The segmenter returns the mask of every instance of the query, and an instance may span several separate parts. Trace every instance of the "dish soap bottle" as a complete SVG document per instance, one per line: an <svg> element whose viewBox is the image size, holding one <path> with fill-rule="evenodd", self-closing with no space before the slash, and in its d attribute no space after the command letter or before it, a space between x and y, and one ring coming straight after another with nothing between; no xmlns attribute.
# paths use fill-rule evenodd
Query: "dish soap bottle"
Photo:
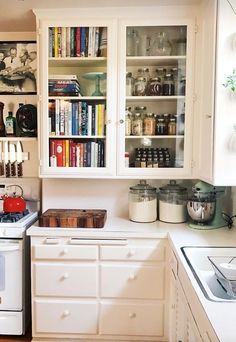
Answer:
<svg viewBox="0 0 236 342"><path fill-rule="evenodd" d="M10 111L9 111L5 121L6 123L5 127L6 129L6 135L9 136L15 136L16 130L16 120L14 116L13 118L13 113Z"/></svg>

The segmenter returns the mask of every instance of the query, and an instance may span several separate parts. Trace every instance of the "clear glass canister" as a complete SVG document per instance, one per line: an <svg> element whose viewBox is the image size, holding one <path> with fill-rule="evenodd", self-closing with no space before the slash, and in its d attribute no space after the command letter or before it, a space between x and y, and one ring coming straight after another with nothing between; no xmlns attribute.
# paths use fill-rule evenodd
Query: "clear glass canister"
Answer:
<svg viewBox="0 0 236 342"><path fill-rule="evenodd" d="M125 118L125 135L127 136L131 135L132 131L132 116L131 107L126 107Z"/></svg>
<svg viewBox="0 0 236 342"><path fill-rule="evenodd" d="M171 96L175 94L175 92L173 76L172 74L166 74L165 78L164 76L163 87L163 95L166 96Z"/></svg>
<svg viewBox="0 0 236 342"><path fill-rule="evenodd" d="M135 113L135 114L132 121L132 135L139 136L143 135L143 120L140 113Z"/></svg>
<svg viewBox="0 0 236 342"><path fill-rule="evenodd" d="M137 222L151 222L156 221L157 217L157 199L156 188L151 186L147 184L145 180L141 180L140 183L134 186L130 187L129 194L129 220Z"/></svg>
<svg viewBox="0 0 236 342"><path fill-rule="evenodd" d="M132 74L131 72L127 72L126 75L126 96L132 96L133 94L134 78L133 79Z"/></svg>
<svg viewBox="0 0 236 342"><path fill-rule="evenodd" d="M162 95L162 90L161 79L158 77L154 77L156 78L150 78L150 79L147 85L146 95L151 96L158 96Z"/></svg>
<svg viewBox="0 0 236 342"><path fill-rule="evenodd" d="M143 134L146 135L155 135L156 127L156 121L153 113L147 113L143 120Z"/></svg>
<svg viewBox="0 0 236 342"><path fill-rule="evenodd" d="M177 185L175 180L171 180L170 183L165 186L161 187L158 195L159 199L159 220L164 222L173 223L181 223L187 221L187 201L188 197L187 188L184 187L178 184Z"/></svg>
<svg viewBox="0 0 236 342"><path fill-rule="evenodd" d="M137 76L134 81L134 95L137 96L145 96L146 94L147 78L142 76Z"/></svg>

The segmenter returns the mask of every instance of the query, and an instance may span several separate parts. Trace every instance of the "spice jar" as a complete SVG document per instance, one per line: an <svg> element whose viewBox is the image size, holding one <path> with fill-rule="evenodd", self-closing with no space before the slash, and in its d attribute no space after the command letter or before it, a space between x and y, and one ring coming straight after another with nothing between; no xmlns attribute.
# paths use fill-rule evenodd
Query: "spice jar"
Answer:
<svg viewBox="0 0 236 342"><path fill-rule="evenodd" d="M132 131L132 118L131 107L126 107L125 120L125 135L127 136L131 135Z"/></svg>
<svg viewBox="0 0 236 342"><path fill-rule="evenodd" d="M148 81L146 95L151 96L160 96L162 94L162 90L161 79L158 77L153 77L155 78L150 78L149 83Z"/></svg>
<svg viewBox="0 0 236 342"><path fill-rule="evenodd" d="M130 187L129 196L129 220L136 222L151 222L156 221L157 217L157 201L156 188L151 186L147 184L145 180L141 180L140 183L134 186Z"/></svg>
<svg viewBox="0 0 236 342"><path fill-rule="evenodd" d="M164 76L163 89L163 95L166 96L170 96L174 95L175 91L174 88L174 84L173 75L171 74L166 74L165 78Z"/></svg>
<svg viewBox="0 0 236 342"><path fill-rule="evenodd" d="M143 122L143 134L146 135L155 135L156 126L156 122L153 113L148 113L144 119Z"/></svg>
<svg viewBox="0 0 236 342"><path fill-rule="evenodd" d="M156 134L159 135L167 135L167 125L163 116L159 116L157 119L156 128Z"/></svg>
<svg viewBox="0 0 236 342"><path fill-rule="evenodd" d="M142 76L137 76L134 81L134 95L137 96L145 96L146 94L147 78Z"/></svg>
<svg viewBox="0 0 236 342"><path fill-rule="evenodd" d="M134 78L133 79L132 74L133 73L129 72L127 73L126 74L126 96L132 96L133 94Z"/></svg>
<svg viewBox="0 0 236 342"><path fill-rule="evenodd" d="M186 188L177 184L175 180L171 180L169 184L160 188L159 196L159 219L164 222L174 223L178 223L185 222L187 218L187 208L186 208L188 193Z"/></svg>
<svg viewBox="0 0 236 342"><path fill-rule="evenodd" d="M141 114L140 113L136 113L135 112L134 117L132 121L132 135L139 136L143 135L143 121L141 117Z"/></svg>
<svg viewBox="0 0 236 342"><path fill-rule="evenodd" d="M175 116L172 115L169 120L168 127L168 135L176 135L176 120Z"/></svg>

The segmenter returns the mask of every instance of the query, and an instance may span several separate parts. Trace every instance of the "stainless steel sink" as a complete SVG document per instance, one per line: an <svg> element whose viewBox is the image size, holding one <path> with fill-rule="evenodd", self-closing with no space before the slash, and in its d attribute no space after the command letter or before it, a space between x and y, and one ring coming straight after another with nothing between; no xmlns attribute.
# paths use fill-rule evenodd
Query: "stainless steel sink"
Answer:
<svg viewBox="0 0 236 342"><path fill-rule="evenodd" d="M187 246L181 248L183 254L188 263L206 298L213 301L226 301L235 302L236 299L228 295L226 291L219 282L216 277L212 266L207 256L229 256L236 257L236 247L199 247Z"/></svg>

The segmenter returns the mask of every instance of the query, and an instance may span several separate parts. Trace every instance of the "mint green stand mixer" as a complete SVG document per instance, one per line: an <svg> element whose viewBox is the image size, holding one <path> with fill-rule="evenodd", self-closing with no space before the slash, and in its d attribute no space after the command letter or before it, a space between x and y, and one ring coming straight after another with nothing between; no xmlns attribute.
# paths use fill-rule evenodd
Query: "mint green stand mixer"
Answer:
<svg viewBox="0 0 236 342"><path fill-rule="evenodd" d="M222 216L223 209L222 204L223 200L223 196L225 192L225 187L216 187L202 181L200 181L192 188L193 192L193 196L188 200L187 207L188 213L192 220L189 224L189 227L203 230L220 228L226 226L226 223Z"/></svg>

